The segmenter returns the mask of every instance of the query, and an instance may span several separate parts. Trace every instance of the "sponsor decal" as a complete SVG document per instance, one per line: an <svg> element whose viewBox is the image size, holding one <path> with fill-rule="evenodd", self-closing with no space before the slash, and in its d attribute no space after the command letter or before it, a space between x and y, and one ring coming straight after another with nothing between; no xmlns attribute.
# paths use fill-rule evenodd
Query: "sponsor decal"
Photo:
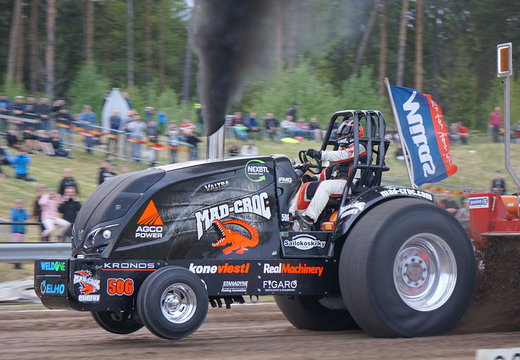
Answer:
<svg viewBox="0 0 520 360"><path fill-rule="evenodd" d="M487 197L474 197L469 199L469 207L470 209L485 208L489 208L489 197L485 196Z"/></svg>
<svg viewBox="0 0 520 360"><path fill-rule="evenodd" d="M253 182L260 182L266 180L265 174L269 174L269 170L264 161L256 159L247 162L245 168L245 174L248 179Z"/></svg>
<svg viewBox="0 0 520 360"><path fill-rule="evenodd" d="M385 190L380 192L381 195L385 197L395 195L409 195L423 198L432 201L433 199L433 195L429 194L429 193L414 189L406 188L394 188L396 189L391 189Z"/></svg>
<svg viewBox="0 0 520 360"><path fill-rule="evenodd" d="M218 191L222 190L230 185L228 180L225 181L221 181L216 183L208 184L204 185L204 189L208 192Z"/></svg>
<svg viewBox="0 0 520 360"><path fill-rule="evenodd" d="M102 271L114 270L112 271L124 271L128 270L147 271L151 271L155 270L155 263L144 263L118 262L104 262Z"/></svg>
<svg viewBox="0 0 520 360"><path fill-rule="evenodd" d="M356 202L354 203L349 205L345 208L347 209L343 216L352 215L356 214L360 212L364 209L365 203L363 202Z"/></svg>
<svg viewBox="0 0 520 360"><path fill-rule="evenodd" d="M129 296L133 294L134 290L134 283L133 279L127 278L128 279L116 278L108 278L107 281L107 291L108 295L113 296L117 295L118 296L122 296L124 295Z"/></svg>
<svg viewBox="0 0 520 360"><path fill-rule="evenodd" d="M188 270L196 274L245 274L249 273L250 267L250 263L246 263L239 265L232 265L226 262L225 264L221 265L197 265L191 262Z"/></svg>
<svg viewBox="0 0 520 360"><path fill-rule="evenodd" d="M278 179L278 183L283 184L289 184L293 182L293 179L290 177L279 177Z"/></svg>
<svg viewBox="0 0 520 360"><path fill-rule="evenodd" d="M288 222L290 221L290 215L287 213L282 213L281 216L281 221Z"/></svg>
<svg viewBox="0 0 520 360"><path fill-rule="evenodd" d="M96 294L100 289L100 280L93 278L91 270L79 270L74 272L73 284L80 284L79 292L82 294L78 295L78 300L81 302L98 302L100 298L100 294Z"/></svg>
<svg viewBox="0 0 520 360"><path fill-rule="evenodd" d="M43 295L47 294L48 295L63 295L65 292L65 284L55 283L48 283L47 280L43 280L40 286L40 290Z"/></svg>
<svg viewBox="0 0 520 360"><path fill-rule="evenodd" d="M226 293L243 293L247 292L248 282L249 281L244 281L238 280L236 281L223 281L221 292Z"/></svg>
<svg viewBox="0 0 520 360"><path fill-rule="evenodd" d="M263 280L262 283L263 288L265 291L276 292L293 291L297 288L298 284L298 280Z"/></svg>
<svg viewBox="0 0 520 360"><path fill-rule="evenodd" d="M271 211L269 205L268 195L265 191L261 193L235 200L231 204L225 203L202 210L195 213L197 230L197 238L200 239L205 231L207 231L212 225L214 220L220 220L229 216L232 214L237 214L250 213L258 215L266 219L271 219Z"/></svg>
<svg viewBox="0 0 520 360"><path fill-rule="evenodd" d="M143 213L137 222L137 228L135 232L135 238L150 238L155 239L163 237L163 226L164 224L152 199L148 204Z"/></svg>
<svg viewBox="0 0 520 360"><path fill-rule="evenodd" d="M264 274L314 274L321 278L324 268L323 266L309 266L306 264L301 264L296 265L280 263L277 265L272 265L265 262L263 270Z"/></svg>
<svg viewBox="0 0 520 360"><path fill-rule="evenodd" d="M239 220L231 220L223 222L223 223L216 219L212 221L215 231L220 237L210 245L213 247L225 247L221 250L226 256L234 252L237 254L243 254L247 249L258 246L259 240L259 233L257 229L245 221ZM250 236L246 236L229 228L230 225L236 225L246 230Z"/></svg>
<svg viewBox="0 0 520 360"><path fill-rule="evenodd" d="M303 251L311 249L317 247L322 249L326 246L326 241L318 240L315 236L308 234L302 234L294 236L292 239L285 239L283 243L284 247L294 247L298 249Z"/></svg>
<svg viewBox="0 0 520 360"><path fill-rule="evenodd" d="M51 261L53 262L47 261L44 261L40 262L40 269L46 271L57 271L55 272L61 271L65 271L66 266L66 262L64 261Z"/></svg>

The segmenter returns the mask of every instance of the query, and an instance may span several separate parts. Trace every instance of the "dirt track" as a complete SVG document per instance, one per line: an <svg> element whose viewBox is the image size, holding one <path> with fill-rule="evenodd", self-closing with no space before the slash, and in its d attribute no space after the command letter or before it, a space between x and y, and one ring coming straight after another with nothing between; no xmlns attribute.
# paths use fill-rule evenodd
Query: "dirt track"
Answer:
<svg viewBox="0 0 520 360"><path fill-rule="evenodd" d="M475 359L475 349L520 347L520 332L469 334L450 334L446 336L410 339L373 339L360 331L340 332L316 332L297 330L284 319L273 302L257 305L233 305L232 309L211 309L206 322L194 335L176 342L159 339L144 329L129 335L114 335L103 330L96 325L88 313L72 311L25 310L0 310L0 359L25 359L76 358L102 359L109 358L150 359L282 359L350 359Z"/></svg>

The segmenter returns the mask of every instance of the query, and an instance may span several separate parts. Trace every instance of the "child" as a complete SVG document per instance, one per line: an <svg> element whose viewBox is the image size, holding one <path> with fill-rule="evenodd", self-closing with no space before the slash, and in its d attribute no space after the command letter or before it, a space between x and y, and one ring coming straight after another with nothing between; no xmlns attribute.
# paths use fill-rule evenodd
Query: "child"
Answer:
<svg viewBox="0 0 520 360"><path fill-rule="evenodd" d="M25 221L29 219L28 212L24 209L24 205L23 200L19 198L14 201L13 207L10 211L11 215L11 221L20 223ZM13 242L21 242L25 241L25 225L12 225L12 229L11 240ZM20 263L15 263L14 266L15 269L20 269L22 268Z"/></svg>
<svg viewBox="0 0 520 360"><path fill-rule="evenodd" d="M22 144L19 148L19 153L11 159L10 158L10 163L13 165L16 178L26 181L35 181L36 179L29 177L28 172L28 165L31 161L31 158L27 154L27 150Z"/></svg>

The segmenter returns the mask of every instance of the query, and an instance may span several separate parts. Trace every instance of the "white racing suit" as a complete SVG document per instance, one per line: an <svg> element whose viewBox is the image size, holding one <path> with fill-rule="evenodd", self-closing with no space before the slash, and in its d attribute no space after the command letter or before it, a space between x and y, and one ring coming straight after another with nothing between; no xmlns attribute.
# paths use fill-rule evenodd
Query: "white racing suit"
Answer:
<svg viewBox="0 0 520 360"><path fill-rule="evenodd" d="M298 207L298 199L307 198L313 198L303 214L309 216L315 223L327 204L330 196L333 195L342 196L349 175L351 170L354 157L354 145L350 145L349 147L340 149L335 151L321 151L321 160L330 162L329 166L320 174L319 181L312 183L307 186L302 186L292 202L290 211L293 215ZM360 144L359 158L366 156L366 148Z"/></svg>

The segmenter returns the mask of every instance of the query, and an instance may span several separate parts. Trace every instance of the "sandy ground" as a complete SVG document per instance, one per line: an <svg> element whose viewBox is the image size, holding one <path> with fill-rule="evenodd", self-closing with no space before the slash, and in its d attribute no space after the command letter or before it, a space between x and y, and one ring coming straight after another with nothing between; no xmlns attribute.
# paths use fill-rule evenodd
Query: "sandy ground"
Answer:
<svg viewBox="0 0 520 360"><path fill-rule="evenodd" d="M273 302L251 305L233 305L231 309L210 309L206 322L195 334L178 341L170 341L157 338L144 328L131 335L117 335L109 333L98 327L88 313L65 310L60 311L42 310L12 310L0 307L0 359L47 359L52 358L99 359L116 358L141 359L312 359L474 359L476 349L483 349L520 347L520 332L506 332L469 334L451 333L444 336L409 339L374 339L359 331L337 332L315 332L299 330L286 321Z"/></svg>

